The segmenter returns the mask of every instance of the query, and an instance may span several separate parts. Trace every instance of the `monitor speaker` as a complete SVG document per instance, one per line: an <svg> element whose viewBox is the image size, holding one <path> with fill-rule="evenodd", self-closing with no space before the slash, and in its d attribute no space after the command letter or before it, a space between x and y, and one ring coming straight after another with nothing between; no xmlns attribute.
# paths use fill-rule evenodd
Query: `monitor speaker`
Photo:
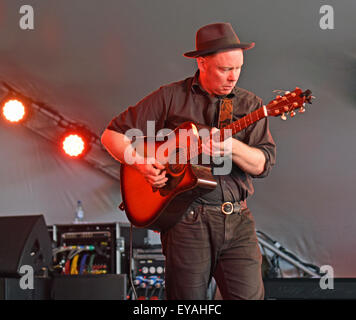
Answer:
<svg viewBox="0 0 356 320"><path fill-rule="evenodd" d="M54 300L125 300L127 292L127 274L105 274L103 275L80 275L60 276L54 277L52 291Z"/></svg>
<svg viewBox="0 0 356 320"><path fill-rule="evenodd" d="M25 289L21 288L20 283L20 279L13 277L9 278L0 278L0 301L3 300L50 300L52 292L52 278L34 277L33 284L33 289Z"/></svg>
<svg viewBox="0 0 356 320"><path fill-rule="evenodd" d="M51 242L46 224L43 215L30 215L26 216L4 216L0 217L0 277L17 277L21 276L21 267L25 265L33 268L34 275L41 275L45 269L48 269L52 262L52 253Z"/></svg>
<svg viewBox="0 0 356 320"><path fill-rule="evenodd" d="M318 300L333 299L331 300L340 299L355 299L356 295L356 278L333 278L328 280L327 283L332 280L332 288L322 288L320 284L322 278L274 278L272 279L264 279L265 295L265 300Z"/></svg>

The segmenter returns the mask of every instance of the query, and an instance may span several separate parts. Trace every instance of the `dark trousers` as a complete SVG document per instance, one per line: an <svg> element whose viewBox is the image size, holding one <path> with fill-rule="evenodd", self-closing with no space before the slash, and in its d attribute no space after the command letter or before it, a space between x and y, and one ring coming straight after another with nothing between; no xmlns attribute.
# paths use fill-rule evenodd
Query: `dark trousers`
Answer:
<svg viewBox="0 0 356 320"><path fill-rule="evenodd" d="M255 231L255 225L253 217L249 209L244 209L241 214L235 213L230 215L226 215L208 206L201 206L194 208L189 208L179 223L167 231L161 234L163 252L166 258L165 282L166 298L170 300L174 299L191 300L189 299L206 300L208 287L211 277L215 279L223 299L264 299L264 290L261 272L262 258Z"/></svg>

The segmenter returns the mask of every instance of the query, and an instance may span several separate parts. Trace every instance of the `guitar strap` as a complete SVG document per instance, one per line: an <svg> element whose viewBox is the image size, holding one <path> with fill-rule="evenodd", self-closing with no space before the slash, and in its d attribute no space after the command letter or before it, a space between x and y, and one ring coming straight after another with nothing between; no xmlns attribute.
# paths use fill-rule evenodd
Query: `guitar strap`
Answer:
<svg viewBox="0 0 356 320"><path fill-rule="evenodd" d="M218 120L218 128L221 129L228 125L232 123L233 107L232 99L226 98L222 98L224 99L220 99L219 117ZM220 175L218 176L222 191L222 194L224 202L230 200L228 196L228 191L225 184L226 183L225 179L223 179Z"/></svg>
<svg viewBox="0 0 356 320"><path fill-rule="evenodd" d="M224 98L220 100L220 106L218 123L218 127L219 129L223 128L227 125L231 124L232 122L232 116L233 108L232 99Z"/></svg>

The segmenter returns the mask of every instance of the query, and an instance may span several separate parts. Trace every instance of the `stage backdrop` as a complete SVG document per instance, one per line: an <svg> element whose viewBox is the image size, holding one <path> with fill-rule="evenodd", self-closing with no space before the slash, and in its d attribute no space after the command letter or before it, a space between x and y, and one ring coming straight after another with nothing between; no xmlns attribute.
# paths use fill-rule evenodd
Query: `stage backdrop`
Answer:
<svg viewBox="0 0 356 320"><path fill-rule="evenodd" d="M356 227L354 194L356 177L355 126L356 106L356 52L355 25L356 1L222 0L167 1L163 0L105 0L64 0L28 1L2 0L0 6L0 79L13 85L25 94L50 105L69 118L85 123L100 135L112 117L162 85L191 76L196 70L195 61L183 57L182 53L194 49L195 32L202 25L222 21L231 23L242 41L256 41L256 48L245 53L245 63L238 85L256 93L267 103L273 98L275 89L291 90L298 86L304 89L311 89L316 99L304 114L284 122L279 119L271 119L270 127L278 149L277 163L268 178L255 181L255 193L248 201L254 214L257 228L266 233L306 261L319 265L332 265L337 277L356 277L355 232ZM0 215L43 213L48 224L72 222L76 200L83 200L87 220L100 222L127 221L125 215L115 207L121 202L118 181L78 161L70 161L57 152L55 146L23 127L12 127L0 121L1 160ZM32 25L23 2L33 8L33 29L22 29Z"/></svg>

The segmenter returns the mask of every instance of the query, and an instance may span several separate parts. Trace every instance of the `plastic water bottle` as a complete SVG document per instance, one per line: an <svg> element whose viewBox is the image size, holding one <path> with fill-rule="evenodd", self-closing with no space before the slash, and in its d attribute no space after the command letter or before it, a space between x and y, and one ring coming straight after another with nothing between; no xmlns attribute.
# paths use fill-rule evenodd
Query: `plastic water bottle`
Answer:
<svg viewBox="0 0 356 320"><path fill-rule="evenodd" d="M85 221L84 220L84 211L82 203L79 199L77 202L76 212L75 221L73 222L78 223Z"/></svg>

